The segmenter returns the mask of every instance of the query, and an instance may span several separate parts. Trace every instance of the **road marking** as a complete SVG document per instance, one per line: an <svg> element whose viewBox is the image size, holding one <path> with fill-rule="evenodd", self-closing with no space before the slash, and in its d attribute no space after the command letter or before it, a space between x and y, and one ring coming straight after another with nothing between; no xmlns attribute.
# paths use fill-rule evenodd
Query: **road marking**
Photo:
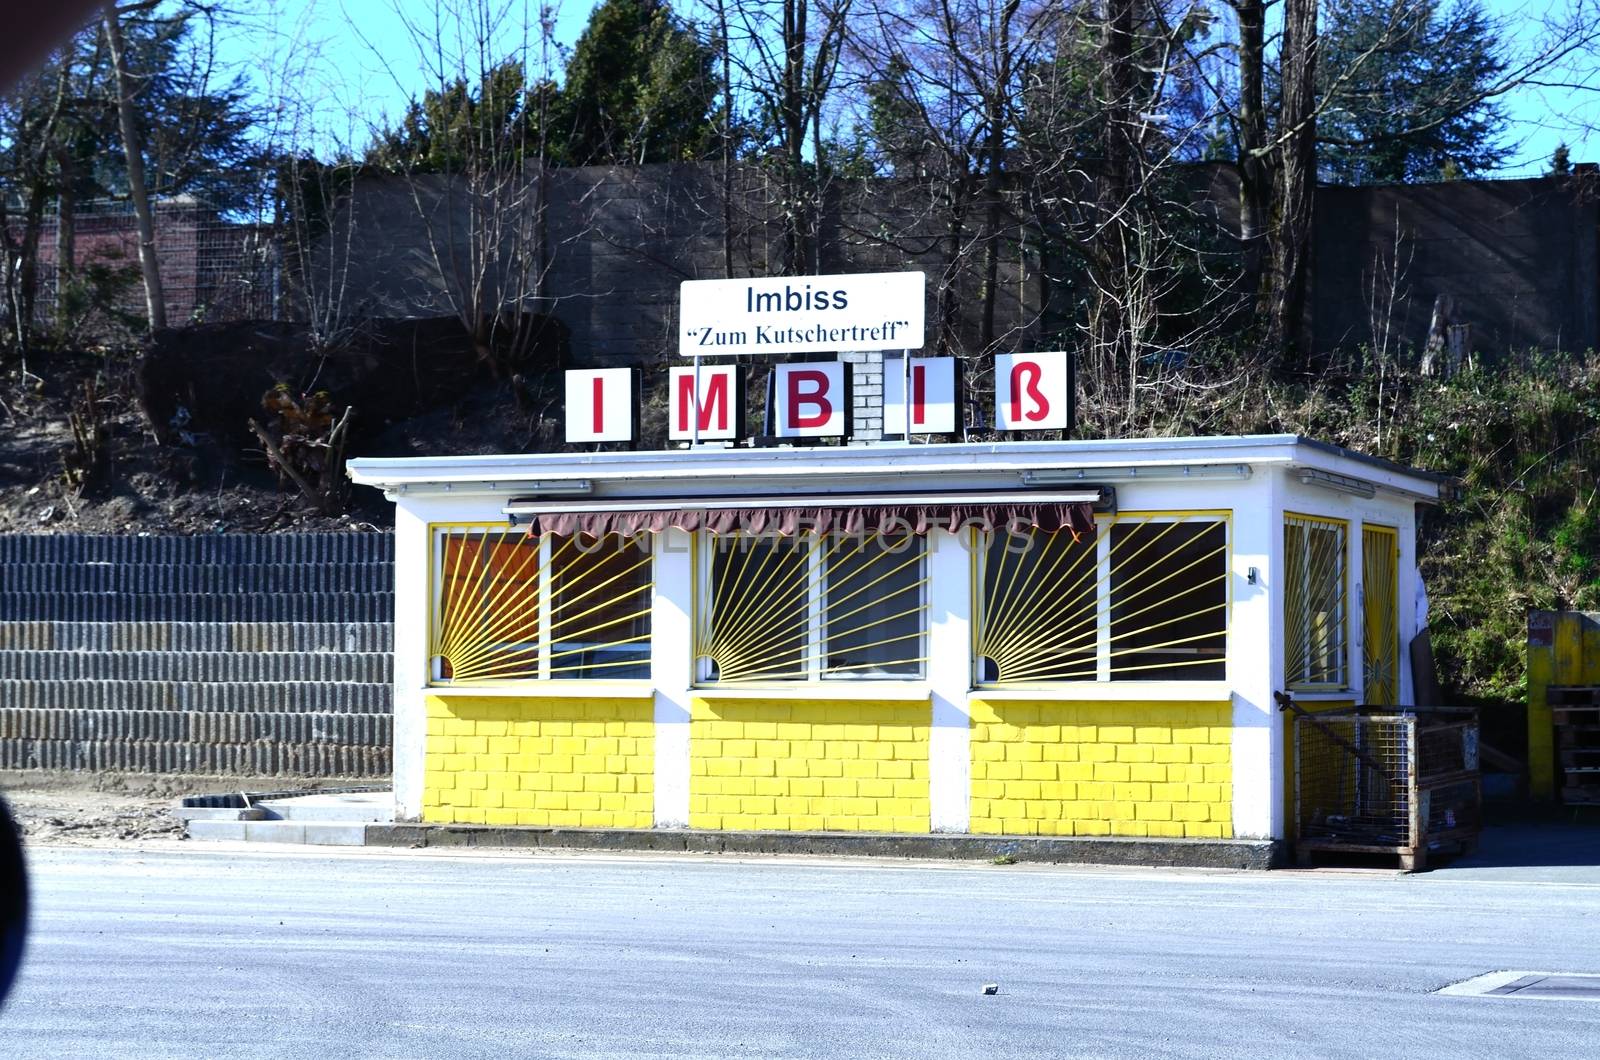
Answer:
<svg viewBox="0 0 1600 1060"><path fill-rule="evenodd" d="M1600 973L1560 972L1541 972L1521 970L1507 970L1488 973L1444 987L1436 992L1441 995L1520 1000L1554 1000L1600 1002Z"/></svg>

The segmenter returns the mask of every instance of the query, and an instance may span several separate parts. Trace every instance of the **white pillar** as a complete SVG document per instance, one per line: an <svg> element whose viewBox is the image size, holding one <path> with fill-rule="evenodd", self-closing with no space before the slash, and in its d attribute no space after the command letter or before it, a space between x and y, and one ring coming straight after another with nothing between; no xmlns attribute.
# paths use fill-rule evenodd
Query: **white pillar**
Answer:
<svg viewBox="0 0 1600 1060"><path fill-rule="evenodd" d="M690 704L693 669L692 603L694 590L691 534L670 528L655 535L654 546L650 676L654 690L655 756L654 827L659 828L687 828L689 820L690 754Z"/></svg>
<svg viewBox="0 0 1600 1060"><path fill-rule="evenodd" d="M1281 473L1274 469L1259 469L1254 477L1234 492L1232 569L1231 573L1232 605L1226 674L1232 694L1231 766L1233 789L1233 835L1240 838L1266 838L1283 836L1281 751L1283 722L1271 693L1282 686L1283 631L1280 619L1283 577L1281 500L1278 489Z"/></svg>
<svg viewBox="0 0 1600 1060"><path fill-rule="evenodd" d="M426 734L425 687L428 679L429 571L430 544L427 515L402 501L397 505L395 531L395 580L393 638L393 786L396 820L417 820L422 812Z"/></svg>
<svg viewBox="0 0 1600 1060"><path fill-rule="evenodd" d="M971 605L971 570L970 531L959 537L943 530L933 530L928 537L928 653L927 674L932 694L932 722L929 757L931 831L963 833L970 829L970 718L968 710Z"/></svg>
<svg viewBox="0 0 1600 1060"><path fill-rule="evenodd" d="M1396 590L1399 680L1396 688L1399 704L1416 704L1415 676L1410 659L1410 643L1423 629L1417 620L1419 590L1424 588L1419 567L1419 556L1416 538L1416 505L1410 505L1397 511L1396 526L1398 548Z"/></svg>

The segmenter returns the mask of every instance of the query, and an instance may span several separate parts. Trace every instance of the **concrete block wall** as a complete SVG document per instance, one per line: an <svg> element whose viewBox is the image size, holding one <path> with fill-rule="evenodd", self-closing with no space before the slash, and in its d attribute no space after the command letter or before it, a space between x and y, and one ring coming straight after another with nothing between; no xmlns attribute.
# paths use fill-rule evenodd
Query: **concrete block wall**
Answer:
<svg viewBox="0 0 1600 1060"><path fill-rule="evenodd" d="M381 533L180 537L0 536L0 768L31 768L386 777L391 768L392 706L393 538Z"/></svg>

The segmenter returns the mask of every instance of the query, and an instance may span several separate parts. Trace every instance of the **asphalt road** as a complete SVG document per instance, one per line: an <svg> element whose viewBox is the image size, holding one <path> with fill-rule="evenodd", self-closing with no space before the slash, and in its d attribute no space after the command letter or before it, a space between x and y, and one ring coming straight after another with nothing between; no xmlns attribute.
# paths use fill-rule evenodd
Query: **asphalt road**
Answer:
<svg viewBox="0 0 1600 1060"><path fill-rule="evenodd" d="M283 851L176 844L163 849L34 848L36 908L35 934L18 989L0 1013L0 1056L27 1057L774 1057L1307 1056L1592 1057L1600 1055L1600 1003L1443 997L1432 990L1495 969L1600 972L1600 869L1557 857L1545 868L1483 866L1424 874L1124 872L1042 867L621 856L499 856Z"/></svg>

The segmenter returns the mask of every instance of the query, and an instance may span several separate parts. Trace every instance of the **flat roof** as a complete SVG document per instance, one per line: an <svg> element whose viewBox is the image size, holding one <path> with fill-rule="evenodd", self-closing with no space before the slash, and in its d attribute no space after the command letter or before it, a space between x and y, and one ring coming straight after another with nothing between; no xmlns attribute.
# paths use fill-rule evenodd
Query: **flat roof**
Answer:
<svg viewBox="0 0 1600 1060"><path fill-rule="evenodd" d="M1308 468L1351 477L1373 486L1436 502L1449 478L1293 434L1265 435L945 443L878 442L867 444L734 448L705 446L689 449L353 459L346 466L351 481L397 494L455 491L497 493L584 481L600 487L626 484L656 493L692 482L698 487L717 482L755 488L786 482L806 485L812 490L838 487L839 482L953 476L970 478L1045 470L1134 472L1138 469L1166 469L1274 466Z"/></svg>

